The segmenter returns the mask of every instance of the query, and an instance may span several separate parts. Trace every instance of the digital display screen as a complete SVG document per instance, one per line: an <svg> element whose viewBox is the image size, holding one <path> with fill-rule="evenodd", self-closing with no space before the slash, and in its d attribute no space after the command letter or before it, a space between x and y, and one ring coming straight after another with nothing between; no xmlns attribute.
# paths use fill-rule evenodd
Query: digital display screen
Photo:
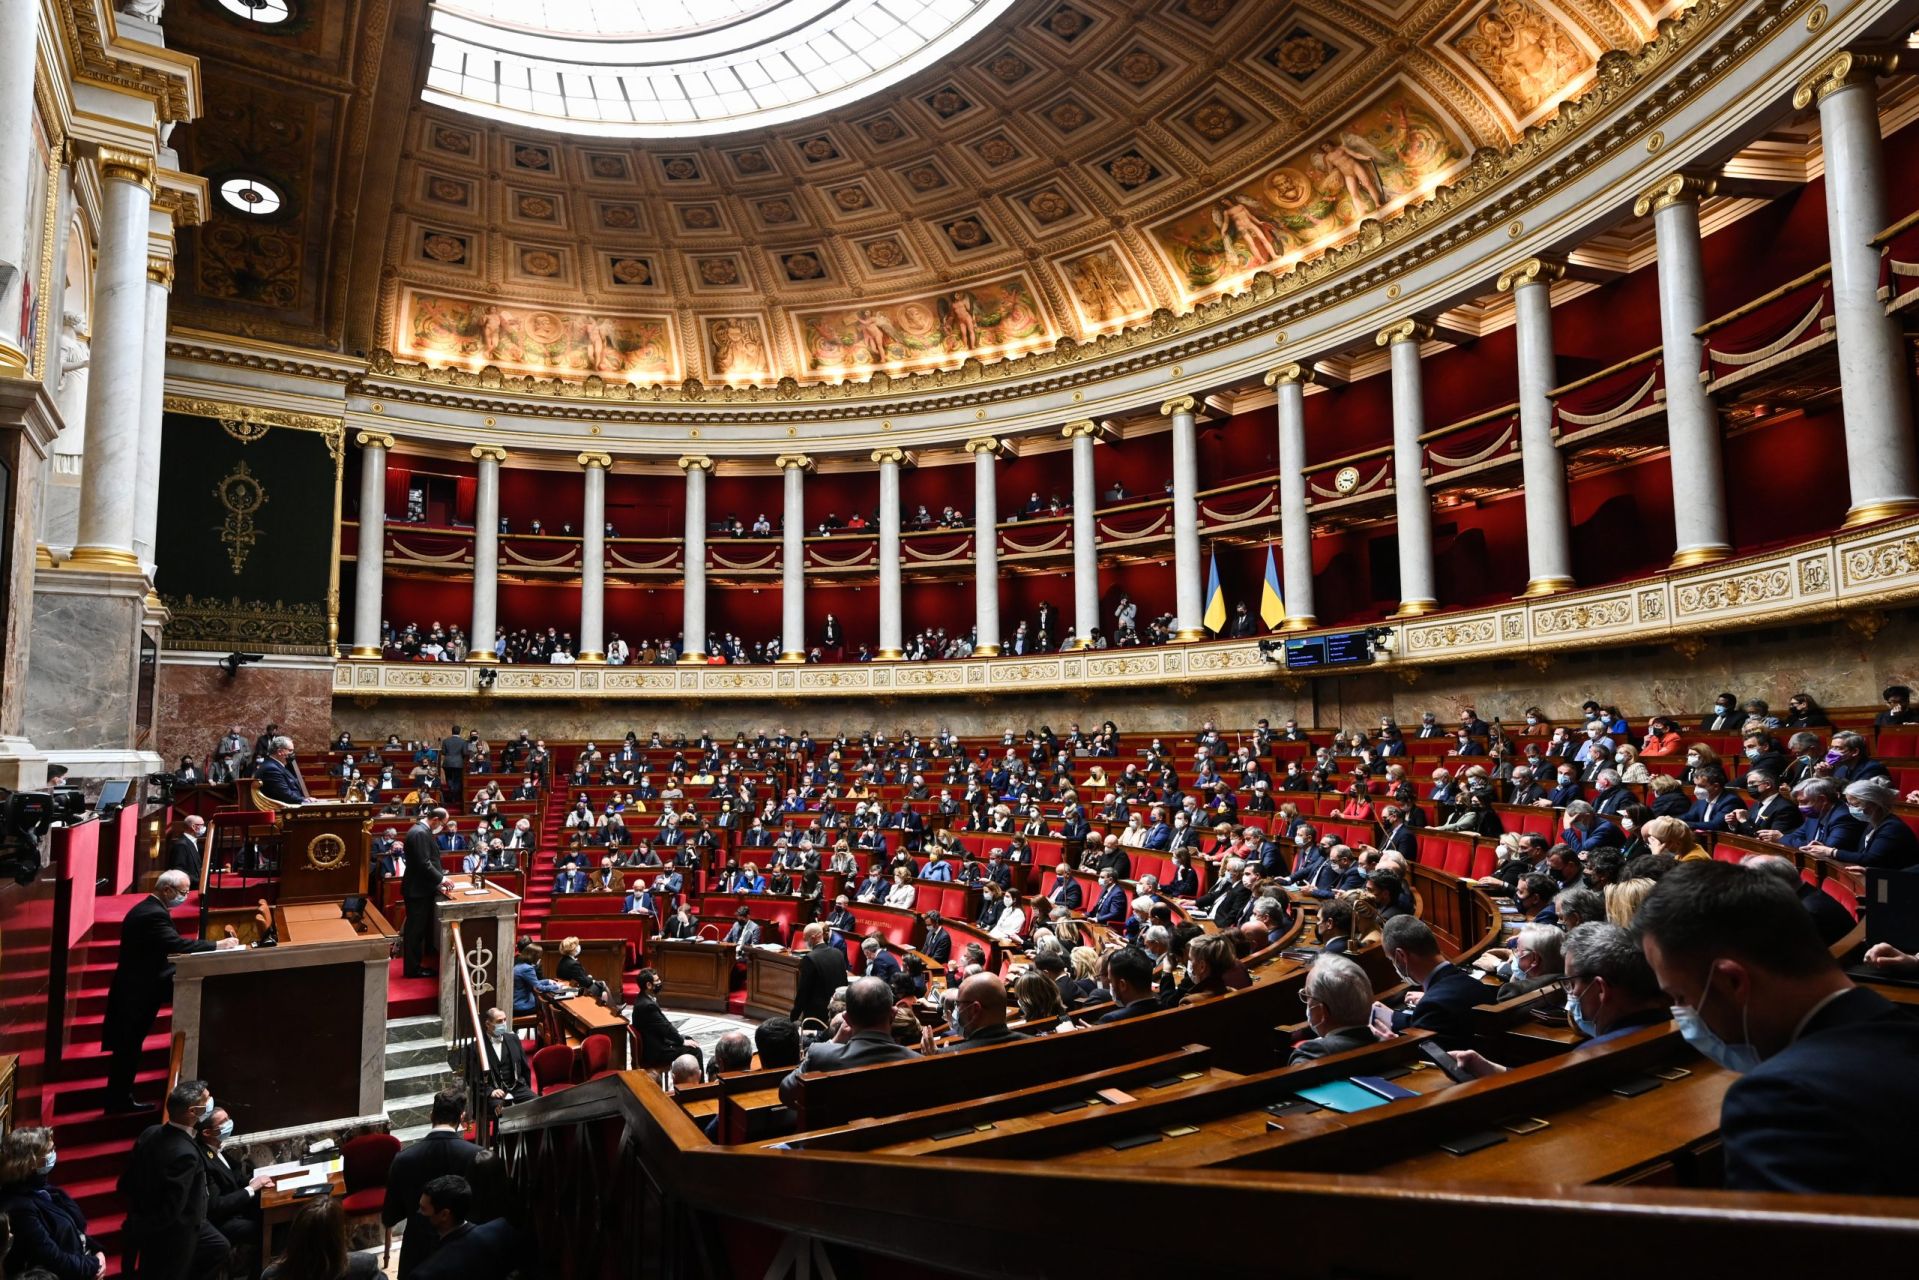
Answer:
<svg viewBox="0 0 1919 1280"><path fill-rule="evenodd" d="M1286 668L1297 670L1322 667L1366 664L1374 660L1374 649L1370 633L1362 630L1302 638L1288 638L1285 643Z"/></svg>

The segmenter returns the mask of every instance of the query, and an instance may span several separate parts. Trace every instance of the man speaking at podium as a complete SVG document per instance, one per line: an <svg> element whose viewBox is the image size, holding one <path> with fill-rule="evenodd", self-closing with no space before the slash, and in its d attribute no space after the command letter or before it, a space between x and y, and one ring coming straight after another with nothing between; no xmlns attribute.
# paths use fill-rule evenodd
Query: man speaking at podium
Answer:
<svg viewBox="0 0 1919 1280"><path fill-rule="evenodd" d="M404 867L402 889L405 911L402 941L403 977L437 977L437 971L423 968L426 951L435 950L437 903L446 891L437 835L449 818L447 809L437 807L424 814L408 831L404 840Z"/></svg>
<svg viewBox="0 0 1919 1280"><path fill-rule="evenodd" d="M261 795L279 805L300 805L309 802L310 798L293 758L294 744L290 737L279 735L269 739L269 753L256 767L255 780Z"/></svg>

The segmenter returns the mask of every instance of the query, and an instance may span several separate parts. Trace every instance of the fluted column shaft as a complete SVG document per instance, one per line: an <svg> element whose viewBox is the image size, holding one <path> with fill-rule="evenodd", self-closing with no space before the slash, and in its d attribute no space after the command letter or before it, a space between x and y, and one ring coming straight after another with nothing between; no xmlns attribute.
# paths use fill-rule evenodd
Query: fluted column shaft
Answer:
<svg viewBox="0 0 1919 1280"><path fill-rule="evenodd" d="M1304 413L1304 387L1314 377L1310 369L1296 362L1270 370L1263 380L1275 389L1278 449L1282 584L1285 618L1281 630L1303 630L1316 622L1313 583L1313 560L1309 500L1305 476L1306 452Z"/></svg>
<svg viewBox="0 0 1919 1280"><path fill-rule="evenodd" d="M1067 424L1062 433L1072 441L1074 597L1075 601L1074 646L1083 648L1090 644L1092 632L1100 625L1100 593L1097 530L1097 489L1095 463L1097 425L1090 419Z"/></svg>
<svg viewBox="0 0 1919 1280"><path fill-rule="evenodd" d="M1568 488L1563 462L1555 445L1553 404L1549 395L1557 378L1553 343L1550 286L1564 271L1558 265L1534 257L1510 269L1499 277L1498 290L1513 293L1516 316L1518 403L1529 571L1525 597L1547 596L1573 586Z"/></svg>
<svg viewBox="0 0 1919 1280"><path fill-rule="evenodd" d="M1000 651L999 585L997 563L997 456L1000 445L995 436L970 439L965 447L974 455L975 502L976 617L974 653L979 656L997 656Z"/></svg>
<svg viewBox="0 0 1919 1280"><path fill-rule="evenodd" d="M1429 327L1409 319L1380 332L1376 340L1389 348L1391 376L1395 507L1401 602L1396 617L1417 617L1431 612L1437 607L1431 502L1424 481L1424 450L1420 439L1425 429L1420 343L1432 334Z"/></svg>
<svg viewBox="0 0 1919 1280"><path fill-rule="evenodd" d="M604 618L606 555L605 541L607 472L613 462L608 454L588 452L578 455L576 460L583 468L582 583L578 661L585 663L600 663L605 661L605 633Z"/></svg>
<svg viewBox="0 0 1919 1280"><path fill-rule="evenodd" d="M174 271L170 261L152 256L147 262L139 443L135 480L135 552L150 578L155 576L158 502L165 389L165 346L169 300Z"/></svg>
<svg viewBox="0 0 1919 1280"><path fill-rule="evenodd" d="M33 118L35 66L40 5L34 0L0 0L0 62L0 119L8 122L0 131L0 263L17 268L0 286L0 374L23 376L29 356L21 329L22 290L38 265L25 262L31 221L44 211L28 208L31 176L38 163L32 130L28 125ZM60 300L57 296L45 310L45 322L58 325Z"/></svg>
<svg viewBox="0 0 1919 1280"><path fill-rule="evenodd" d="M360 432L355 439L362 448L359 515L356 556L355 611L350 655L357 658L378 658L381 654L381 628L383 620L383 589L386 480L387 458L394 441L389 435Z"/></svg>
<svg viewBox="0 0 1919 1280"><path fill-rule="evenodd" d="M804 495L806 471L814 465L812 459L804 455L785 455L775 460L783 474L782 628L782 653L779 661L793 663L804 662L806 657L805 618L805 516Z"/></svg>
<svg viewBox="0 0 1919 1280"><path fill-rule="evenodd" d="M706 489L708 474L713 468L712 459L702 456L683 456L677 461L685 474L685 513L683 559L683 621L681 662L699 662L704 660L707 634L706 609L706 550L707 516Z"/></svg>
<svg viewBox="0 0 1919 1280"><path fill-rule="evenodd" d="M875 450L871 459L879 465L879 639L877 658L884 660L895 660L903 656L903 636L900 553L900 467L905 455L898 448Z"/></svg>
<svg viewBox="0 0 1919 1280"><path fill-rule="evenodd" d="M1187 395L1163 403L1160 413L1171 416L1173 480L1173 508L1176 584L1176 638L1184 642L1205 638L1203 622L1204 604L1197 501L1198 479L1196 401Z"/></svg>
<svg viewBox="0 0 1919 1280"><path fill-rule="evenodd" d="M1908 358L1899 322L1886 314L1878 294L1881 252L1873 240L1887 224L1884 165L1874 78L1885 66L1883 57L1848 52L1838 55L1798 89L1793 104L1801 110L1817 100L1824 153L1826 207L1850 497L1846 528L1919 510L1919 466L1911 420Z"/></svg>
<svg viewBox="0 0 1919 1280"><path fill-rule="evenodd" d="M1655 228L1665 403L1674 504L1676 552L1671 566L1681 568L1722 560L1730 551L1727 492L1724 476L1721 426L1712 400L1699 376L1703 341L1694 332L1707 320L1703 257L1697 201L1714 188L1711 182L1675 172L1637 199L1633 212L1640 218L1651 212Z"/></svg>
<svg viewBox="0 0 1919 1280"><path fill-rule="evenodd" d="M94 291L92 362L87 405L88 432L75 552L71 562L77 567L134 572L141 568L134 549L144 369L147 353L147 240L154 179L149 159L103 150L100 165L104 191Z"/></svg>
<svg viewBox="0 0 1919 1280"><path fill-rule="evenodd" d="M499 470L508 453L500 446L476 446L470 451L477 462L472 612L468 657L475 661L491 661L494 641L498 629L497 610L499 540Z"/></svg>

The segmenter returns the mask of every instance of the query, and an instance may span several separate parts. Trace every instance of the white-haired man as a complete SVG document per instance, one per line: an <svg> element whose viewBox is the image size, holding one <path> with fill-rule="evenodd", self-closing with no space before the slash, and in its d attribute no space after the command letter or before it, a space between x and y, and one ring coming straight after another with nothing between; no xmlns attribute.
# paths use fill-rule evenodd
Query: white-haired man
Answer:
<svg viewBox="0 0 1919 1280"><path fill-rule="evenodd" d="M101 1036L102 1047L110 1056L105 1102L106 1111L124 1113L154 1110L153 1106L137 1104L132 1095L142 1045L162 1007L171 1002L175 955L239 947L237 939L187 941L176 929L170 913L186 902L191 882L183 872L169 869L158 877L153 892L128 912L120 928L117 966L110 987Z"/></svg>

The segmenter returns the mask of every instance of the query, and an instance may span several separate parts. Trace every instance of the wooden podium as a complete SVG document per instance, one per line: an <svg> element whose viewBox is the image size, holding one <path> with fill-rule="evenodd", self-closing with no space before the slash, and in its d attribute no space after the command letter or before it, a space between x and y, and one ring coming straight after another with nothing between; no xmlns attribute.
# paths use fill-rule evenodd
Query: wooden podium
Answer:
<svg viewBox="0 0 1919 1280"><path fill-rule="evenodd" d="M728 994L737 954L735 946L718 942L658 939L649 946L650 958L664 985L661 1001L664 1006L679 1009L725 1012L728 1006Z"/></svg>
<svg viewBox="0 0 1919 1280"><path fill-rule="evenodd" d="M370 850L369 825L380 817L381 807L374 804L315 802L276 811L282 840L279 864L279 900L282 904L306 901L338 901L350 895L366 895L369 878Z"/></svg>
<svg viewBox="0 0 1919 1280"><path fill-rule="evenodd" d="M798 976L801 954L785 950L768 950L756 947L749 949L747 995L744 1011L747 1017L760 1019L790 1014L798 993Z"/></svg>

